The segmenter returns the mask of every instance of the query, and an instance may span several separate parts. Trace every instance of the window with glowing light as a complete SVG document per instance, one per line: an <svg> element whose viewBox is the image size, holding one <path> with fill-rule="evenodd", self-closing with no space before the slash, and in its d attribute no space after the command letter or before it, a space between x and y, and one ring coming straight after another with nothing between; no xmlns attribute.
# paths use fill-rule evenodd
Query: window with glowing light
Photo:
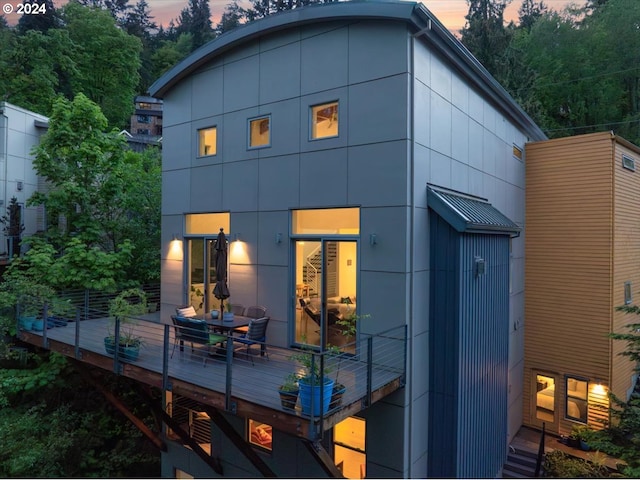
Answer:
<svg viewBox="0 0 640 480"><path fill-rule="evenodd" d="M270 451L272 450L272 426L249 418L248 423L248 435L250 444L251 444L265 450Z"/></svg>
<svg viewBox="0 0 640 480"><path fill-rule="evenodd" d="M211 127L199 130L198 131L198 156L201 157L205 156L216 155L217 151L217 127Z"/></svg>
<svg viewBox="0 0 640 480"><path fill-rule="evenodd" d="M338 135L338 101L310 107L311 109L311 139L318 139L330 137L334 137Z"/></svg>
<svg viewBox="0 0 640 480"><path fill-rule="evenodd" d="M588 381L576 377L566 376L566 418L572 420L584 423L587 423L588 417Z"/></svg>
<svg viewBox="0 0 640 480"><path fill-rule="evenodd" d="M249 120L249 147L251 148L266 147L270 145L270 117L268 116Z"/></svg>

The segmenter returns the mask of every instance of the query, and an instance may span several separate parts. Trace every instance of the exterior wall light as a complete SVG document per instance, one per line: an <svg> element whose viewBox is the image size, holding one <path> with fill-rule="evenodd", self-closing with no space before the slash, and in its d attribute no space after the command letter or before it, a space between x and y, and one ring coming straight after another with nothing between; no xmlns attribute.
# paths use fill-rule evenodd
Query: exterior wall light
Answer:
<svg viewBox="0 0 640 480"><path fill-rule="evenodd" d="M371 247L377 244L377 235L375 234L370 234L369 239Z"/></svg>
<svg viewBox="0 0 640 480"><path fill-rule="evenodd" d="M278 244L282 243L282 234L280 233L276 233L275 238L275 243Z"/></svg>

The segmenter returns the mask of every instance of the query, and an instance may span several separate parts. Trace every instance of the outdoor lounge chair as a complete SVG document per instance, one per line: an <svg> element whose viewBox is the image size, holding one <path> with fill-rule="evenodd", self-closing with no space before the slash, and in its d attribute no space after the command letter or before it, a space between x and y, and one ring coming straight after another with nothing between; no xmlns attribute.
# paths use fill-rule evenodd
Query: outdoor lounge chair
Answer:
<svg viewBox="0 0 640 480"><path fill-rule="evenodd" d="M266 307L255 305L257 306L250 306L245 308L242 314L243 316L251 318L261 318L266 316ZM240 327L234 330L234 332L242 333L246 334L248 330L248 326L244 327Z"/></svg>
<svg viewBox="0 0 640 480"><path fill-rule="evenodd" d="M224 345L227 339L226 336L210 333L209 328L206 321L176 316L171 316L176 334L174 346L171 356L172 358L176 345L180 342L182 352L184 342L191 342L192 353L194 350L194 343L204 345L211 347L218 344ZM208 355L204 355L203 366L205 366Z"/></svg>

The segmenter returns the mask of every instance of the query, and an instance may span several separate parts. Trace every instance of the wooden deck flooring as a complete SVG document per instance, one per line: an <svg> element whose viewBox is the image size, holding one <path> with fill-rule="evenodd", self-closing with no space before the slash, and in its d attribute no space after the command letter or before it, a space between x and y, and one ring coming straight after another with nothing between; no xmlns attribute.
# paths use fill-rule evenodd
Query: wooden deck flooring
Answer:
<svg viewBox="0 0 640 480"><path fill-rule="evenodd" d="M21 331L20 336L23 341L57 352L103 369L107 369L156 387L166 389L219 409L274 425L278 428L311 439L318 428L325 430L366 407L368 401L374 402L403 386L404 376L404 341L381 342L372 348L376 353L376 359L368 370L366 354L338 359L327 357L327 364L332 363L332 377L347 387L341 406L327 413L322 420L303 415L298 405L295 410L282 408L277 390L287 374L301 367L289 358L295 351L266 344L268 358L259 356L260 345L253 345L253 354L246 358L244 351L235 353L227 359L220 348L211 356L207 346L196 346L192 352L190 344L186 344L182 352L178 346L174 351L174 327L160 323L156 315L136 322L134 333L142 337L144 343L138 359L133 362L123 362L117 367L112 356L105 352L104 337L109 333L109 319L103 318L69 323L65 326L47 329L45 340L43 332Z"/></svg>

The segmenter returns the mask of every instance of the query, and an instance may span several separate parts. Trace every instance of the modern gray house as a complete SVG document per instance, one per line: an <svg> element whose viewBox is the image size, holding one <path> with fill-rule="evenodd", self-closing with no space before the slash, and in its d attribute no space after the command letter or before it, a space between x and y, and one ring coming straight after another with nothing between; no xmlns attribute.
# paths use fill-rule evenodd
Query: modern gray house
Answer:
<svg viewBox="0 0 640 480"><path fill-rule="evenodd" d="M162 299L161 314L165 322L180 305L190 304L203 316L220 305L213 293L214 244L221 227L229 240L228 285L231 305L266 306L269 321L266 336L268 357L256 357L251 371L276 364L275 348L323 350L342 341L335 319L358 314L354 358L368 356L369 373L384 366L379 339L400 338L393 353L403 363L400 378L342 409L342 417L325 418L308 430L300 426L310 419L297 410L287 417L275 407L271 413L251 406L252 398L224 403L199 439L227 476L252 477L268 471L283 477L331 476L331 462L347 478L497 477L504 463L510 442L522 423L525 197L524 144L547 137L453 35L419 2L350 1L305 7L263 18L220 36L181 61L151 86L149 94L163 101ZM221 472L178 440L163 455L163 477L218 477ZM196 413L217 404L205 391L180 400ZM260 448L255 418L270 432L268 448ZM176 390L165 389L166 409L179 403ZM192 367L213 376L211 361ZM246 440L249 450L240 448L238 438Z"/></svg>
<svg viewBox="0 0 640 480"><path fill-rule="evenodd" d="M24 203L32 194L44 187L43 179L39 178L33 167L33 160L32 149L40 143L40 138L46 133L48 126L48 121L47 117L6 102L0 102L0 216L5 215L12 198L15 197L20 207L25 236L33 235L37 231L43 229L44 223L44 218L41 211L34 207L27 208ZM8 252L6 238L0 231L0 252Z"/></svg>

